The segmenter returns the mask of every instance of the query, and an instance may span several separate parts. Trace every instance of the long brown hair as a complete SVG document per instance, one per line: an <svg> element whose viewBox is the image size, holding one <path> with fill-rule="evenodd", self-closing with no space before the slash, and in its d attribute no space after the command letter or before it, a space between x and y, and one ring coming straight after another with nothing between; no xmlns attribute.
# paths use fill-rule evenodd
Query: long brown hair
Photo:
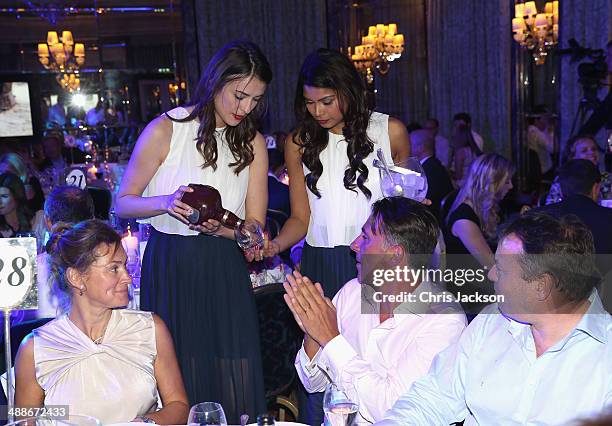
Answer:
<svg viewBox="0 0 612 426"><path fill-rule="evenodd" d="M166 114L172 121L181 122L191 121L197 118L200 123L197 134L196 147L205 160L201 168L211 167L216 170L218 156L217 141L215 135L215 112L214 99L227 83L244 78L257 78L268 85L272 79L272 72L269 64L265 56L257 45L248 41L234 41L221 48L213 57L208 64L199 82L194 96L193 109L189 115L181 119L174 118ZM228 126L225 130L225 137L235 160L230 166L235 167L234 171L237 175L254 160L254 154L251 142L257 133L256 120L265 110L265 101L261 100L257 105L237 126Z"/></svg>
<svg viewBox="0 0 612 426"><path fill-rule="evenodd" d="M366 87L361 77L349 59L340 52L328 49L319 49L306 57L301 69L297 85L294 106L297 122L296 130L294 134L294 142L302 146L303 151L302 160L310 171L306 177L306 183L311 192L320 197L316 184L323 172L323 166L319 158L320 154L327 146L329 142L328 130L321 127L307 110L303 93L304 85L330 89L337 91L344 122L343 135L347 143L347 154L349 161L349 166L345 171L343 180L345 188L354 191L358 187L369 200L372 192L364 185L368 178L368 169L363 161L375 148L367 133L371 112L368 107Z"/></svg>
<svg viewBox="0 0 612 426"><path fill-rule="evenodd" d="M27 199L24 184L18 176L12 173L2 173L0 176L0 186L8 189L12 196L16 204L16 211L19 229L14 230L15 232L22 231L31 231L31 220L33 216L27 205ZM4 216L5 215L0 215L0 229L5 230L9 228L9 226Z"/></svg>

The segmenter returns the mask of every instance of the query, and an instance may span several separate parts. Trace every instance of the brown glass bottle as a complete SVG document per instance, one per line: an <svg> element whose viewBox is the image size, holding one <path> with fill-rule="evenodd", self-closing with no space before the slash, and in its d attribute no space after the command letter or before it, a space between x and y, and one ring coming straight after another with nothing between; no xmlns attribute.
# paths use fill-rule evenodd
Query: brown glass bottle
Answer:
<svg viewBox="0 0 612 426"><path fill-rule="evenodd" d="M187 185L193 189L193 192L185 192L180 200L193 208L193 213L187 217L190 223L201 225L210 219L218 220L223 225L231 229L235 229L243 224L244 221L228 210L223 208L220 193L213 186L192 183Z"/></svg>

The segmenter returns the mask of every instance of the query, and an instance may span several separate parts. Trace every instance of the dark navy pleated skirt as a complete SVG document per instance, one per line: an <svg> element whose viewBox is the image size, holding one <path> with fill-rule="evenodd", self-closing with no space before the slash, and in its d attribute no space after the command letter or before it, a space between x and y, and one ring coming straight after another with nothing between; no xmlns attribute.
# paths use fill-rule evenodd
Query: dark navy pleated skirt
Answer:
<svg viewBox="0 0 612 426"><path fill-rule="evenodd" d="M312 247L305 242L302 254L301 267L301 273L309 278L314 282L319 282L322 286L327 297L332 298L344 284L357 276L356 262L355 255L348 246L339 246L331 248Z"/></svg>
<svg viewBox="0 0 612 426"><path fill-rule="evenodd" d="M257 311L245 259L237 244L232 240L204 235L190 236L171 235L153 230L144 254L141 282L141 309L157 313L166 323L173 337L176 351L190 403L213 401L222 403L229 424L239 424L239 416L245 412L254 420L258 414L265 412L265 403Z"/></svg>

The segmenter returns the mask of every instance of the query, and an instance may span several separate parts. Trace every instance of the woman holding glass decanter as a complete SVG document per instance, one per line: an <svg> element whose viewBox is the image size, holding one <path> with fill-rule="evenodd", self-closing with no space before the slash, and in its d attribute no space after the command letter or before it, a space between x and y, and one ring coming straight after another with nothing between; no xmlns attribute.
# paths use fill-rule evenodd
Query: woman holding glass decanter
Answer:
<svg viewBox="0 0 612 426"><path fill-rule="evenodd" d="M263 98L272 75L267 59L254 43L238 41L224 46L210 61L200 81L192 107L174 109L151 122L140 136L122 182L117 203L117 212L120 216L144 218L153 227L145 252L141 277L141 308L158 313L166 322L176 342L177 355L191 402L214 400L221 403L230 422L236 423L242 412L254 416L265 409L263 382L257 315L245 259L234 239L234 231L217 220L202 221L201 209L195 209L180 199L196 194L190 184L194 184L197 193L205 184L217 191L227 214L247 220L241 230L258 223L264 223L267 203L267 156L265 140L256 130L255 120L263 108Z"/></svg>
<svg viewBox="0 0 612 426"><path fill-rule="evenodd" d="M297 121L296 129L287 139L285 146L285 158L288 171L291 203L291 215L276 238L266 243L265 256L272 256L289 248L306 236L300 270L315 282L320 282L327 297L333 297L340 287L357 275L355 259L349 246L359 234L370 213L372 203L383 196L380 183L379 171L373 165L380 149L387 162L399 163L410 156L409 136L405 127L399 120L380 113L371 111L368 107L366 86L354 66L346 56L337 51L321 48L307 56L300 71L294 104Z"/></svg>

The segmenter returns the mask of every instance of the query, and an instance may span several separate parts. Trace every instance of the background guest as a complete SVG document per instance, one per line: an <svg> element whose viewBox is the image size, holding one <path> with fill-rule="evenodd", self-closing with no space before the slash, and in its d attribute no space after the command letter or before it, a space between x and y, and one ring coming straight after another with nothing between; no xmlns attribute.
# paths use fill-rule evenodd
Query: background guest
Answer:
<svg viewBox="0 0 612 426"><path fill-rule="evenodd" d="M603 277L601 288L601 293L604 306L612 312L612 277L609 273L612 269L612 209L597 205L600 194L601 176L598 169L591 161L583 159L573 159L564 164L559 171L558 181L564 198L561 202L548 205L534 211L542 211L557 217L568 215L576 215L589 229L593 233L594 246L596 255L596 263Z"/></svg>
<svg viewBox="0 0 612 426"><path fill-rule="evenodd" d="M453 178L457 187L462 187L464 184L472 164L475 159L482 154L482 150L476 145L469 129L469 127L459 124L461 125L456 126L451 137L451 145L454 153L453 162Z"/></svg>
<svg viewBox="0 0 612 426"><path fill-rule="evenodd" d="M47 126L58 127L63 128L67 123L66 115L65 98L66 94L60 93L57 97L57 102L49 108L48 112L47 121Z"/></svg>
<svg viewBox="0 0 612 426"><path fill-rule="evenodd" d="M495 240L497 227L500 222L499 213L499 205L500 201L512 187L511 179L514 172L514 168L511 162L503 157L496 154L487 154L479 157L473 162L464 186L459 191L447 214L443 228L448 258L448 266L452 269L471 269L489 268L495 263L492 249L496 244ZM460 291L465 292L472 292L491 293L491 288L487 285L486 281L479 286L468 284ZM484 307L482 303L462 305L469 317ZM451 290L456 292L457 288L453 286Z"/></svg>
<svg viewBox="0 0 612 426"><path fill-rule="evenodd" d="M558 181L563 197L562 201L548 205L533 211L542 211L559 217L570 214L576 215L593 233L596 253L612 254L612 209L603 207L598 204L600 194L601 176L598 169L591 161L583 159L573 159L564 164L559 170Z"/></svg>
<svg viewBox="0 0 612 426"><path fill-rule="evenodd" d="M61 186L56 188L50 193L45 201L44 210L44 221L46 230L50 233L54 226L60 223L67 224L76 224L80 222L94 218L94 205L93 200L88 191L72 186ZM51 291L49 284L50 270L50 255L45 251L38 255L37 264L38 306L36 313L37 318L54 318L57 316L58 302Z"/></svg>
<svg viewBox="0 0 612 426"><path fill-rule="evenodd" d="M67 165L66 159L62 156L62 149L64 145L64 135L60 130L56 129L45 131L41 145L44 159L39 166L39 171L38 175L45 195L51 192L57 186L64 184Z"/></svg>
<svg viewBox="0 0 612 426"><path fill-rule="evenodd" d="M596 142L592 136L586 135L578 135L573 137L566 143L564 153L562 157L564 163L573 159L583 159L591 161L597 167L599 167L600 154L600 150ZM608 172L604 171L601 174L599 199L608 199L612 198L612 178ZM546 204L557 203L561 201L563 197L560 185L556 176L546 199Z"/></svg>
<svg viewBox="0 0 612 426"><path fill-rule="evenodd" d="M88 126L95 126L102 123L104 121L105 113L105 107L103 102L100 98L96 105L87 111L85 121Z"/></svg>
<svg viewBox="0 0 612 426"><path fill-rule="evenodd" d="M483 152L484 150L484 141L481 135L478 134L472 127L472 120L470 114L463 112L455 114L453 118L453 123L454 129L464 126L468 128L474 142L480 151Z"/></svg>
<svg viewBox="0 0 612 426"><path fill-rule="evenodd" d="M27 205L31 212L35 212L43 208L44 196L39 180L31 173L20 154L14 153L8 153L0 157L0 173L11 173L17 175L21 180L24 185L25 192L27 201Z"/></svg>
<svg viewBox="0 0 612 426"><path fill-rule="evenodd" d="M25 193L25 188L20 178L12 173L2 173L0 176L0 233L2 237L14 237L23 232L31 232L36 223L42 222L42 211L34 213L29 210Z"/></svg>
<svg viewBox="0 0 612 426"><path fill-rule="evenodd" d="M453 153L452 148L449 142L446 138L439 134L439 121L435 118L431 117L426 120L424 125L424 129L428 130L431 134L435 141L435 156L442 164L447 170L450 169L451 163L453 157Z"/></svg>
<svg viewBox="0 0 612 426"><path fill-rule="evenodd" d="M555 150L554 135L554 124L551 113L545 105L539 105L535 107L529 119L529 124L527 128L527 142L529 150L536 154L539 163L541 180L551 182L554 176L554 166L552 156ZM537 185L540 182L530 182Z"/></svg>
<svg viewBox="0 0 612 426"><path fill-rule="evenodd" d="M280 225L282 226L291 213L290 206L289 191L289 187L279 179L284 175L285 166L283 154L277 149L268 149L269 168L268 177L268 190L269 194L268 205L268 209L271 209L283 212L286 216Z"/></svg>
<svg viewBox="0 0 612 426"><path fill-rule="evenodd" d="M426 130L418 130L410 133L411 147L412 155L420 161L427 177L428 189L426 197L431 201L430 209L436 218L440 218L440 204L443 198L453 190L453 186L447 170L440 161L436 158L434 150L435 141L430 131Z"/></svg>

